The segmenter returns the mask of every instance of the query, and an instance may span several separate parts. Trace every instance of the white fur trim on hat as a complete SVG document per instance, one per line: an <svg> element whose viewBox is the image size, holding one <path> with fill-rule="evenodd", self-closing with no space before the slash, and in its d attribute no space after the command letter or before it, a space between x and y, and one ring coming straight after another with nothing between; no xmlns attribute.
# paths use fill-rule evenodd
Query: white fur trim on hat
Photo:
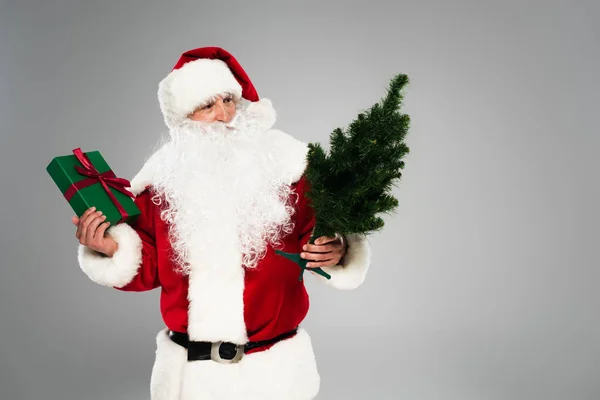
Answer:
<svg viewBox="0 0 600 400"><path fill-rule="evenodd" d="M225 62L217 59L199 59L188 62L178 69L172 71L159 83L158 96L161 109L167 125L176 124L182 120L209 99L219 94L230 93L237 99L241 98L242 88Z"/></svg>

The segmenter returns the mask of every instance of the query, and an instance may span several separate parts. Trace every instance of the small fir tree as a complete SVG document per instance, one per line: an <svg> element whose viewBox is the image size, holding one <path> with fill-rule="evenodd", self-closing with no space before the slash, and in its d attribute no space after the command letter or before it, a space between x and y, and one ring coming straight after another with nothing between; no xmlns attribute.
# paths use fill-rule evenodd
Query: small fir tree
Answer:
<svg viewBox="0 0 600 400"><path fill-rule="evenodd" d="M404 167L403 157L410 152L404 141L410 125L410 117L399 112L403 97L400 91L410 82L405 74L399 74L392 79L385 97L367 111L359 114L345 132L340 128L335 129L330 136L330 151L329 156L318 143L309 143L306 176L309 183L308 197L315 214L316 222L309 243L313 244L316 239L322 236L335 236L335 234L366 234L383 229L384 222L379 214L394 212L399 201L391 195L392 186L402 177L401 171ZM302 280L303 274L309 261L301 258L299 254L276 251L281 255L296 262L302 269L298 280ZM332 277L321 268L311 270L329 279Z"/></svg>

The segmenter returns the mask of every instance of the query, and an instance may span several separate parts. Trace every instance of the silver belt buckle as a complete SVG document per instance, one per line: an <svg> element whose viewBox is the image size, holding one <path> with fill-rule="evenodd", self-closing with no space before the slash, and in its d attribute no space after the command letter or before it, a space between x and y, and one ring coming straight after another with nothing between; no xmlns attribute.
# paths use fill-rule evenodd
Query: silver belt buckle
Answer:
<svg viewBox="0 0 600 400"><path fill-rule="evenodd" d="M226 364L236 363L240 361L244 354L244 345L236 345L236 353L233 359L229 360L227 359L223 359L220 355L219 350L220 346L225 342L221 341L211 343L211 359L217 363Z"/></svg>

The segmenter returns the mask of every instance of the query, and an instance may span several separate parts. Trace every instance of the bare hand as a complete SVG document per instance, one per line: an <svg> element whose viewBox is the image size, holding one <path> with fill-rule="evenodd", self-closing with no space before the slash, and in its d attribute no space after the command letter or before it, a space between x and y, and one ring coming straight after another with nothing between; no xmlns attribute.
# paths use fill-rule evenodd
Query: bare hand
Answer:
<svg viewBox="0 0 600 400"><path fill-rule="evenodd" d="M114 239L108 234L104 233L110 224L109 222L104 222L106 216L102 215L102 211L95 211L95 207L90 207L79 219L76 215L72 219L73 224L78 227L75 235L81 244L86 246L96 251L104 254L111 258L116 251L119 246Z"/></svg>
<svg viewBox="0 0 600 400"><path fill-rule="evenodd" d="M341 237L330 237L322 236L315 240L315 244L306 244L303 248L304 252L301 253L301 257L308 260L312 260L305 266L308 268L315 268L338 265L339 263L346 253L347 247L346 240L343 241Z"/></svg>

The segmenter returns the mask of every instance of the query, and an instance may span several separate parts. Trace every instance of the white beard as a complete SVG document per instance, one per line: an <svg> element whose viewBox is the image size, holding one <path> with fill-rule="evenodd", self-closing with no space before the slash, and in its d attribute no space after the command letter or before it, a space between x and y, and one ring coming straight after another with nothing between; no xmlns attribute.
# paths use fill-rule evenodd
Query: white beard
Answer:
<svg viewBox="0 0 600 400"><path fill-rule="evenodd" d="M263 258L269 245L278 248L282 248L282 239L294 229L292 218L294 211L293 191L283 175L279 172L281 163L271 137L265 133L265 129L255 126L245 113L243 108L239 107L235 118L229 125L234 126L236 130L230 130L222 123L206 123L190 121L177 128L171 129L171 140L162 147L156 166L160 166L154 174L153 181L154 203L161 206L161 218L169 224L174 261L183 273L189 274L195 259L194 254L201 255L205 260L207 255L220 249L240 249L242 265L247 268L255 268L259 260ZM217 267L220 254L208 256Z"/></svg>

